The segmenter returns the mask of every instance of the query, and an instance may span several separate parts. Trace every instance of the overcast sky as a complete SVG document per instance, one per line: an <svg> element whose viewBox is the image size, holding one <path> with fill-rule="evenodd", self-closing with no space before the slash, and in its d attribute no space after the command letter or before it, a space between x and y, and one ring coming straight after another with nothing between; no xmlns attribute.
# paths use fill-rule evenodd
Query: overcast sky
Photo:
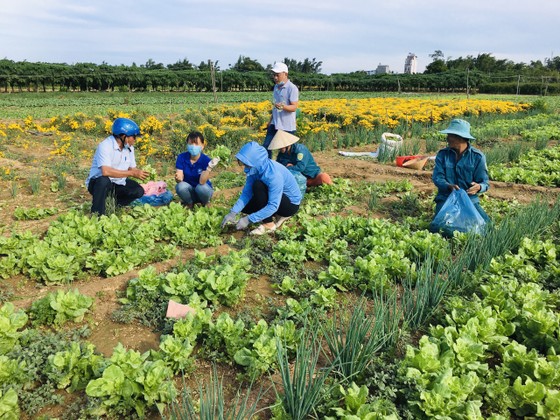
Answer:
<svg viewBox="0 0 560 420"><path fill-rule="evenodd" d="M185 59L196 65L209 59L216 61L221 69L227 69L242 55L256 60L265 67L286 57L302 61L306 58L322 61L322 72L327 74L360 70L373 70L380 64L389 65L390 71L403 72L405 57L412 51L418 58L418 72L433 60L428 56L441 49L446 59L489 53L496 58L528 63L560 55L560 1L556 0L383 0L237 0L0 0L0 57L18 61L61 63L91 62L118 65L144 64L150 59L166 65Z"/></svg>

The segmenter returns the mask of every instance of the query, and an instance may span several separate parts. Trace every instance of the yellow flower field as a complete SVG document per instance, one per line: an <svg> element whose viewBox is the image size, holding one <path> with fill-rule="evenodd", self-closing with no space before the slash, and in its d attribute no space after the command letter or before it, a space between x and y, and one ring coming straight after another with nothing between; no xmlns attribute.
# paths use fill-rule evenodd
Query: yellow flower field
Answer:
<svg viewBox="0 0 560 420"><path fill-rule="evenodd" d="M201 131L210 143L234 141L239 139L260 141L269 119L272 105L270 101L231 104L211 105L197 109L190 109L181 114L171 116L139 115L109 109L105 116L91 115L81 112L71 115L53 117L45 121L35 121L29 116L18 122L0 123L0 137L12 140L20 138L30 131L52 136L56 149L50 154L62 156L72 153L67 135L72 133L81 134L96 140L110 133L112 122L117 117L133 118L138 122L145 136L136 145L145 157L156 155L167 158L170 153L169 144L170 138L178 141L194 130ZM455 117L513 113L529 109L529 104L487 99L427 99L399 97L393 98L327 99L307 101L300 101L298 121L298 135L303 137L319 133L334 133L352 128L372 130L378 127L395 128L400 124L423 123L438 123Z"/></svg>

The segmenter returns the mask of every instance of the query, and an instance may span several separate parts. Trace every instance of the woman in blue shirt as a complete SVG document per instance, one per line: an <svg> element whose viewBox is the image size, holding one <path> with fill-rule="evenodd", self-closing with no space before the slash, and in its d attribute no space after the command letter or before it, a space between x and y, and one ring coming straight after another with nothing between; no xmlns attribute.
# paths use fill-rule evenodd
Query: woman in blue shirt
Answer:
<svg viewBox="0 0 560 420"><path fill-rule="evenodd" d="M177 182L176 188L176 192L182 201L187 207L192 208L195 203L200 203L204 206L208 204L213 194L213 190L212 185L209 179L211 171L218 164L219 158L212 159L208 156L202 153L205 145L205 141L202 133L194 131L190 133L187 138L187 151L181 154L177 157L175 178Z"/></svg>
<svg viewBox="0 0 560 420"><path fill-rule="evenodd" d="M236 228L240 230L246 229L250 223L263 223L249 233L256 235L261 235L273 231L282 225L284 221L293 215L298 211L302 196L294 177L286 167L268 158L267 150L255 142L251 142L244 145L236 155L239 162L244 166L244 170L247 176L247 180L239 198L230 211L224 218L222 222L222 227L229 223L234 223L239 212L248 214L237 221ZM277 217L275 222L273 216Z"/></svg>
<svg viewBox="0 0 560 420"><path fill-rule="evenodd" d="M490 219L479 204L479 195L489 190L489 178L485 155L478 149L471 146L469 140L475 139L470 133L470 125L467 121L460 119L453 119L447 129L439 132L447 135L448 146L437 153L432 179L438 190L435 200L436 204L435 214L437 214L453 190L462 189L466 191L473 204L484 220L489 223Z"/></svg>

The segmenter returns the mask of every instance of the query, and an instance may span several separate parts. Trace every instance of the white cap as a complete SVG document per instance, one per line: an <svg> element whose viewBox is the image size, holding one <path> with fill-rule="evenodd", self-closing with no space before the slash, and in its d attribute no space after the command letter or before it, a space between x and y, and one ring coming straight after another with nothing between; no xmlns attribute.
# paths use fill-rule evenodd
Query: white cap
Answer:
<svg viewBox="0 0 560 420"><path fill-rule="evenodd" d="M281 73L283 72L288 73L288 69L287 65L282 62L276 62L272 68L272 71L275 73Z"/></svg>

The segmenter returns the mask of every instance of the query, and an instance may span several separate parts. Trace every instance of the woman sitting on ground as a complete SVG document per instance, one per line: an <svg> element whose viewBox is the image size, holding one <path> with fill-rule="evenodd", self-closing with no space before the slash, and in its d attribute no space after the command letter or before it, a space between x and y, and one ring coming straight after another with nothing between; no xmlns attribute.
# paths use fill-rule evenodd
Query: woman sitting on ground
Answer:
<svg viewBox="0 0 560 420"><path fill-rule="evenodd" d="M205 141L202 133L194 131L190 133L187 138L187 151L181 154L177 157L175 178L177 182L176 188L176 192L185 206L192 208L196 202L204 206L208 204L214 192L209 178L212 170L220 160L217 158L212 159L202 152L205 146Z"/></svg>

